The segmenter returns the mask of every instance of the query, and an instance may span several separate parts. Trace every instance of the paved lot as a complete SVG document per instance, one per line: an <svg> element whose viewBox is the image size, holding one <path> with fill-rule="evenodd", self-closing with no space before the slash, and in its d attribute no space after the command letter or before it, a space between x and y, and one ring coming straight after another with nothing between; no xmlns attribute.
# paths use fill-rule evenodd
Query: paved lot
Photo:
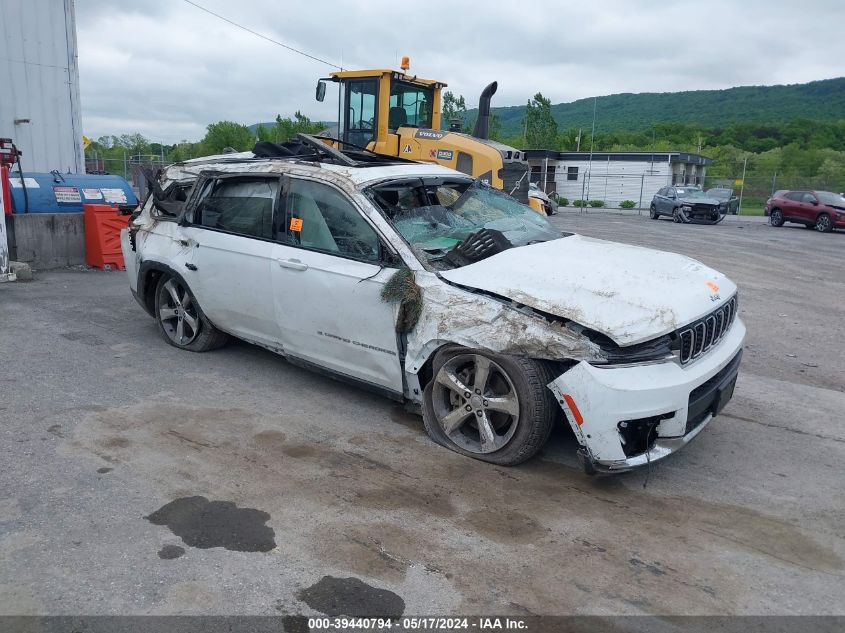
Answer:
<svg viewBox="0 0 845 633"><path fill-rule="evenodd" d="M686 253L729 274L741 287L741 313L750 331L735 399L699 438L678 455L646 472L592 479L577 470L572 436L560 428L542 457L515 469L496 468L438 448L426 438L420 421L389 401L307 372L246 343L199 355L180 352L161 341L152 322L131 299L124 274L81 271L46 272L30 283L0 285L0 352L0 614L210 613L305 614L331 613L331 600L350 595L369 612L560 614L845 613L845 392L845 361L841 355L845 293L842 260L845 237L736 219L715 227L685 226L639 217L568 213L553 222L581 233Z"/></svg>

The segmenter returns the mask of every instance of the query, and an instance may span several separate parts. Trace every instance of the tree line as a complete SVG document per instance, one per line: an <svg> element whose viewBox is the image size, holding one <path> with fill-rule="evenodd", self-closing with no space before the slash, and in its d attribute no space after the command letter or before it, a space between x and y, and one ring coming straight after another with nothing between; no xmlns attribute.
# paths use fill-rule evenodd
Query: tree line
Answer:
<svg viewBox="0 0 845 633"><path fill-rule="evenodd" d="M752 123L737 123L722 127L707 128L691 123L656 122L650 129L602 131L599 127L593 137L591 128L560 127L555 119L551 102L539 92L526 102L521 124L522 134L506 134L495 112L491 112L490 135L492 139L520 149L546 149L560 151L605 152L609 151L654 152L678 151L701 154L715 161L708 169L708 176L714 178L737 179L746 171L746 179L776 183L805 182L786 186L819 186L842 191L845 187L845 121L819 121L799 118L780 124L756 125ZM475 122L463 106L465 98L445 92L443 114L464 121L463 130L470 132Z"/></svg>
<svg viewBox="0 0 845 633"><path fill-rule="evenodd" d="M108 171L110 162L123 161L125 157L141 157L141 160L159 160L166 163L177 162L208 155L219 154L229 149L240 151L252 150L257 141L283 142L301 133L315 134L326 128L323 123L312 121L298 110L293 117L284 118L278 114L273 125L259 125L253 129L245 125L230 121L221 121L207 125L205 136L199 141L194 142L183 140L174 144L163 144L151 141L139 133L104 136L99 137L86 148L86 158L105 160Z"/></svg>
<svg viewBox="0 0 845 633"><path fill-rule="evenodd" d="M561 128L555 119L551 102L539 92L525 103L521 134L505 134L498 114L492 112L489 127L491 139L522 149L545 149L563 151L622 151L655 152L678 151L702 154L714 160L707 173L714 178L738 178L745 167L747 178L771 179L773 183L814 179L822 186L841 190L845 187L845 120L831 122L797 119L778 125L757 125L749 123L736 123L728 126L707 128L689 123L656 123L649 129L627 130L597 130L593 138L590 129L571 127ZM230 120L208 124L204 138L196 142L184 140L171 145L152 142L139 133L100 137L87 148L86 157L122 161L125 156L141 156L149 160L155 157L167 163L223 152L227 147L239 151L251 150L257 140L284 142L299 133L317 133L326 127L297 111L293 117L284 118L278 115L271 126L259 125L253 129ZM465 133L471 133L475 121L467 109L464 96L445 91L442 103L442 128L447 129L454 120Z"/></svg>

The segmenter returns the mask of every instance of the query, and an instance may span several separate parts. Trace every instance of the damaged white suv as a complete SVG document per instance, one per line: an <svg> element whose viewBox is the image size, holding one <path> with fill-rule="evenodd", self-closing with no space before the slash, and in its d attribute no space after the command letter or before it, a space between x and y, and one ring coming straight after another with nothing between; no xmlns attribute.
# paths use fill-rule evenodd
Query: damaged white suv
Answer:
<svg viewBox="0 0 845 633"><path fill-rule="evenodd" d="M531 209L469 177L439 166L391 159L356 149L341 152L309 136L284 145L259 144L254 153L231 154L177 163L150 180L153 192L121 236L131 290L171 345L194 352L214 349L231 335L282 354L292 362L332 373L420 408L430 438L452 450L496 464L513 465L530 458L543 446L556 420L567 422L580 444L579 455L587 472L623 471L664 458L694 438L732 397L746 329L737 315L737 287L722 274L680 255L561 233Z"/></svg>

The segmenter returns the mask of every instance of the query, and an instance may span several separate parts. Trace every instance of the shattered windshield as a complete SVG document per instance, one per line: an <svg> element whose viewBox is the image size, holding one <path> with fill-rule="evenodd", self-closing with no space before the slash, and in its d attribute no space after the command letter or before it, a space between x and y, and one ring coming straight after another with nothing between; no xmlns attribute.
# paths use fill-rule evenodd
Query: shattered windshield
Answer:
<svg viewBox="0 0 845 633"><path fill-rule="evenodd" d="M680 188L676 189L678 195L687 198L702 198L707 197L705 193L701 190L696 188L687 188L683 189Z"/></svg>
<svg viewBox="0 0 845 633"><path fill-rule="evenodd" d="M485 257L509 248L557 239L564 235L549 224L544 217L500 191L478 181L436 178L418 178L410 180L394 181L374 187L370 193L401 235L429 262L439 268L454 268L474 261L466 258L470 250L482 252ZM481 251L472 242L477 238L490 244L489 250Z"/></svg>

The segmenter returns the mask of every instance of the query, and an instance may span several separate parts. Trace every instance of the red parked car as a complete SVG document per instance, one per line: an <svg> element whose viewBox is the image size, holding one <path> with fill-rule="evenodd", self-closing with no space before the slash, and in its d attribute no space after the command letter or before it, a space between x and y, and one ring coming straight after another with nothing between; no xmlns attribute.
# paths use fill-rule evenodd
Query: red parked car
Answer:
<svg viewBox="0 0 845 633"><path fill-rule="evenodd" d="M821 232L829 232L835 228L845 229L845 197L839 194L825 191L779 191L767 202L771 225L778 227L787 222L801 223L810 228L814 228Z"/></svg>
<svg viewBox="0 0 845 633"><path fill-rule="evenodd" d="M788 193L788 190L776 190L772 195L767 201L764 210L764 216L768 217L770 215L772 207L772 202L777 198L781 198L786 193Z"/></svg>

